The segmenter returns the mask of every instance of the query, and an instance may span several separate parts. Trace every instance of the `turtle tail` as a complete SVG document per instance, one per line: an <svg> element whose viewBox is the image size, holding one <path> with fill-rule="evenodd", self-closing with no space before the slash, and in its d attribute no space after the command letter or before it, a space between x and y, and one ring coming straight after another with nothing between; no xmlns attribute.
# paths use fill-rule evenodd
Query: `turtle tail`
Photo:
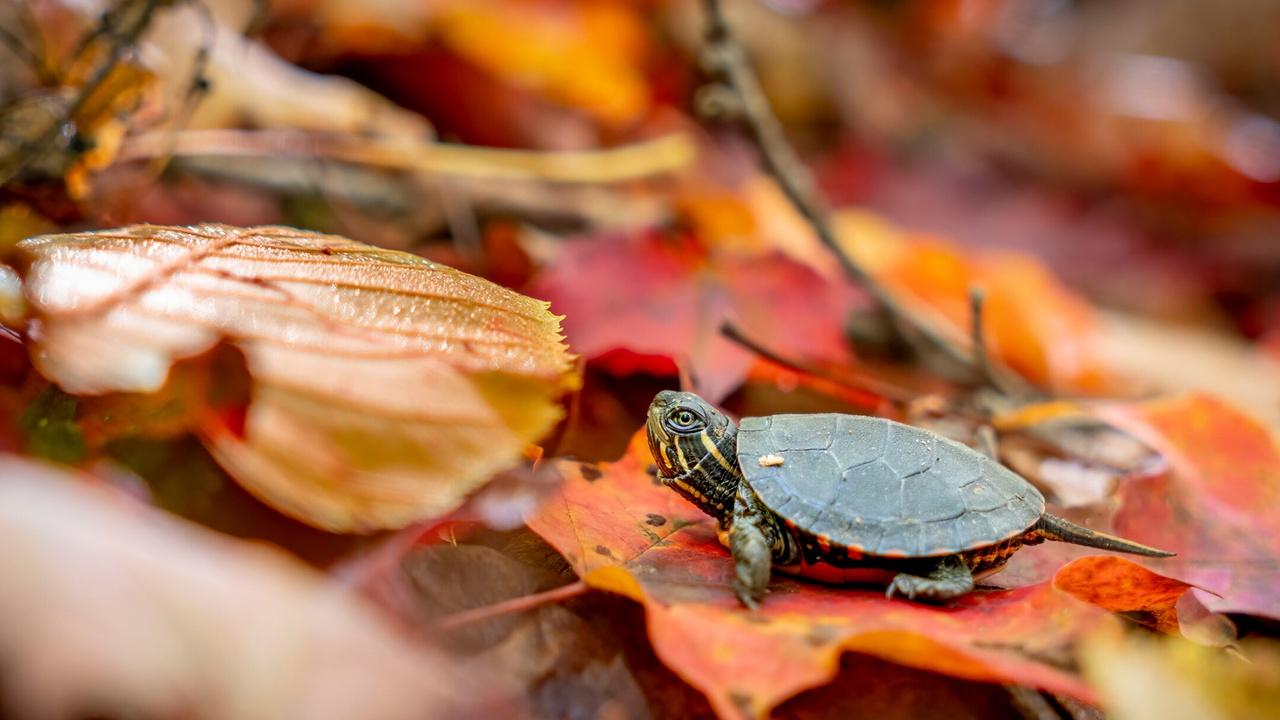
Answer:
<svg viewBox="0 0 1280 720"><path fill-rule="evenodd" d="M1038 538L1070 543L1085 546L1152 557L1170 557L1176 554L1126 540L1122 538L1096 531L1046 513L1038 521L1030 531Z"/></svg>

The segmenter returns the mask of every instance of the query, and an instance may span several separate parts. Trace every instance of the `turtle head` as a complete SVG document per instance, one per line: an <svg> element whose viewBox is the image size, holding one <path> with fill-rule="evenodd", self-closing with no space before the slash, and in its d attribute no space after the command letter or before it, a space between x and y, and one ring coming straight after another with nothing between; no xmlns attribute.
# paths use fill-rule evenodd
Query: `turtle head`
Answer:
<svg viewBox="0 0 1280 720"><path fill-rule="evenodd" d="M725 415L697 395L685 392L663 391L657 394L649 407L646 426L649 446L663 484L672 488L706 512L724 522L730 517L741 473L736 459L736 424Z"/></svg>

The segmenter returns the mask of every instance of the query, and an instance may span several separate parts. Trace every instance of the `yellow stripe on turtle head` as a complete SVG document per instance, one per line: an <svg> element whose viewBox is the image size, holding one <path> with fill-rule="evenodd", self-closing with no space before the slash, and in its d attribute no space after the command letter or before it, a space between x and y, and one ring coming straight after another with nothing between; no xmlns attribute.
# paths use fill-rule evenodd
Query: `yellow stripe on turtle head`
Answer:
<svg viewBox="0 0 1280 720"><path fill-rule="evenodd" d="M733 465L726 459L712 440L707 432L703 432L700 437L703 446L712 456L715 461L730 474L738 474Z"/></svg>

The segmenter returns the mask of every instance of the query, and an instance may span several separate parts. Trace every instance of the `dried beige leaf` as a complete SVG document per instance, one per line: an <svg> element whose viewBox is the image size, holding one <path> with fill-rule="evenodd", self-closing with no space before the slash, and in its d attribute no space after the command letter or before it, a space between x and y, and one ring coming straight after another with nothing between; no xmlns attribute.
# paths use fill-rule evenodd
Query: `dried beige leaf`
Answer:
<svg viewBox="0 0 1280 720"><path fill-rule="evenodd" d="M0 716L30 718L119 717L260 718L364 718L481 717L502 709L506 689L500 679L478 677L461 663L408 643L357 598L281 552L224 537L136 504L106 488L89 484L59 468L0 454L0 578L0 667Z"/></svg>
<svg viewBox="0 0 1280 720"><path fill-rule="evenodd" d="M163 386L174 360L197 356L225 339L243 351L253 383L244 429L208 422L201 431L213 455L246 488L282 511L323 529L351 532L402 526L416 519L448 512L494 473L516 461L525 445L547 431L562 414L556 400L575 380L570 356L547 304L414 255L380 249L343 238L277 227L239 229L216 224L189 228L138 226L109 231L41 236L19 243L26 260L25 291L32 314L33 364L70 393L155 392Z"/></svg>

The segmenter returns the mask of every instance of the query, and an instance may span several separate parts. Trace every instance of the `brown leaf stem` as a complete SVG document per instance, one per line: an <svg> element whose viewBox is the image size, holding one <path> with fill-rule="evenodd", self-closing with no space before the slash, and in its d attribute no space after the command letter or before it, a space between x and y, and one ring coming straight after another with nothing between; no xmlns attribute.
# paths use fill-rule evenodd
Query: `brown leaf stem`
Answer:
<svg viewBox="0 0 1280 720"><path fill-rule="evenodd" d="M572 583L539 593L532 594L493 604L453 613L442 618L432 626L437 630L446 631L470 624L509 614L531 610L546 604L563 601L584 594L588 588L584 581L578 580Z"/></svg>
<svg viewBox="0 0 1280 720"><path fill-rule="evenodd" d="M882 399L904 406L915 399L919 394L902 387L864 376L853 377L839 376L778 353L746 335L743 331L731 322L725 322L720 329L721 335L763 359L792 371L811 376L857 392L870 394Z"/></svg>

